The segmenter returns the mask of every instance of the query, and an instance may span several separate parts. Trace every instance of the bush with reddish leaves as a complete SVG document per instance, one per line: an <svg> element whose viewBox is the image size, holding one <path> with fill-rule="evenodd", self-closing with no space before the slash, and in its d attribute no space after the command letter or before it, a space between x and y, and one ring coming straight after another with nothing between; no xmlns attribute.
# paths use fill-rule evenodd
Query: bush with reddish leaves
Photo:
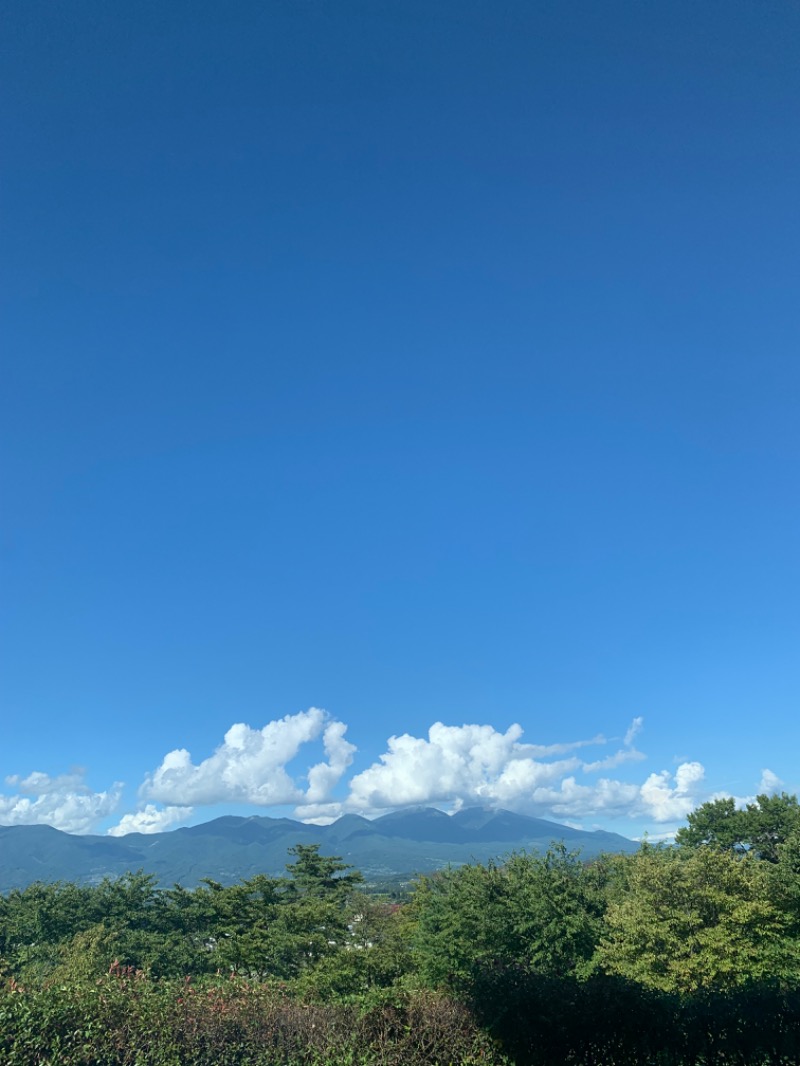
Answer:
<svg viewBox="0 0 800 1066"><path fill-rule="evenodd" d="M155 980L132 968L116 966L103 979L26 988L9 981L0 994L0 1061L6 1066L273 1066L444 1066L455 1063L499 1066L504 1061L486 1035L477 1026L468 1009L449 997L430 992L399 995L394 1001L361 1009L355 1005L304 1002L292 997L280 985L224 977L200 982Z"/></svg>

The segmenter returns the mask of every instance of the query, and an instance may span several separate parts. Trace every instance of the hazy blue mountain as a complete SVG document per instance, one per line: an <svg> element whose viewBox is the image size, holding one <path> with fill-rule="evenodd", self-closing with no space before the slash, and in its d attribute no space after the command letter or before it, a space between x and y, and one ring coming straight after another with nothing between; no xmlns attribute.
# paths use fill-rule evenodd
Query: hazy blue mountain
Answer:
<svg viewBox="0 0 800 1066"><path fill-rule="evenodd" d="M73 836L47 826L34 825L14 827L0 826L0 892L15 887L22 887L34 881L78 880L85 881L100 880L107 871L124 872L128 869L137 869L141 864L139 850L128 845L127 838Z"/></svg>
<svg viewBox="0 0 800 1066"><path fill-rule="evenodd" d="M371 820L348 814L328 826L312 826L285 818L224 816L203 824L155 834L129 834L123 837L75 836L44 826L0 827L0 892L38 881L95 881L140 869L155 875L163 885L181 884L193 888L205 877L227 884L261 873L281 875L288 860L287 848L299 843L319 843L325 853L339 855L363 872L368 881L384 881L431 871L446 866L497 859L515 850L544 850L552 841L563 841L589 859L601 852L634 851L637 845L616 833L589 832L507 811L470 807L450 816L432 808L410 808Z"/></svg>

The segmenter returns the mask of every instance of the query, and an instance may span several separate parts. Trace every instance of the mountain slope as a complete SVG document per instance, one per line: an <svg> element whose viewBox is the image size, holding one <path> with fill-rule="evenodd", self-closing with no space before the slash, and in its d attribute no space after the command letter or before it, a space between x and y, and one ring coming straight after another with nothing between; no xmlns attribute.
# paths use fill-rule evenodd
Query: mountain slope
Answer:
<svg viewBox="0 0 800 1066"><path fill-rule="evenodd" d="M92 882L140 869L155 875L161 884L195 887L204 877L228 884L262 873L283 874L289 848L296 844L319 843L324 853L338 855L363 872L368 881L379 881L433 871L444 866L498 859L514 850L544 850L554 841L562 841L588 859L602 852L635 850L636 844L617 834L605 832L588 832L507 811L470 807L450 816L432 808L410 808L370 820L349 814L328 826L309 825L284 818L224 816L203 824L150 835L132 833L120 838L70 835L46 826L0 827L0 893L34 882L63 880Z"/></svg>

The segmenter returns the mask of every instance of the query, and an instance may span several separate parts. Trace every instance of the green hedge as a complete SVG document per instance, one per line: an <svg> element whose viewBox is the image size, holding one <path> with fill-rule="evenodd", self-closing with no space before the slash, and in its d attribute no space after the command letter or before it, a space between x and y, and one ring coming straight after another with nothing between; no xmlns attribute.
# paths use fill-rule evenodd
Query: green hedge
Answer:
<svg viewBox="0 0 800 1066"><path fill-rule="evenodd" d="M450 997L428 992L396 996L394 1001L361 1008L356 1005L312 1003L288 996L280 986L234 978L199 981L157 981L133 970L117 969L99 980L27 989L9 981L0 995L0 1061L5 1066L357 1066L444 1066L457 1063L499 1066L504 1061L465 1007Z"/></svg>

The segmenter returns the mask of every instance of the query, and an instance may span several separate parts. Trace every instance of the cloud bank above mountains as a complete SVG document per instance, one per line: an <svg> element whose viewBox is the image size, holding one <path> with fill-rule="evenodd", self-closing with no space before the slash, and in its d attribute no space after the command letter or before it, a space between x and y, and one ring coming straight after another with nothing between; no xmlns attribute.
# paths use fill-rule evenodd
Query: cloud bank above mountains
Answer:
<svg viewBox="0 0 800 1066"><path fill-rule="evenodd" d="M241 722L230 726L214 753L196 762L185 747L168 752L140 786L138 808L126 812L107 833L117 836L131 832L152 833L179 825L204 808L225 804L249 805L264 811L274 807L293 807L295 816L308 822L326 822L350 812L372 817L393 808L422 804L453 810L473 805L503 808L574 824L619 822L614 828L625 833L625 822L680 823L687 813L710 796L701 762L684 760L674 770L656 769L631 782L608 774L624 765L641 763L648 757L634 745L644 723L637 717L616 745L601 733L589 739L546 745L525 742L521 725L512 724L502 733L489 724L446 725L434 722L425 738L405 734L388 737L386 749L372 764L345 780L358 748L346 739L347 725L315 707L269 722L259 730ZM0 795L0 824L48 824L72 833L88 833L118 812L124 791L120 782L103 792L92 792L81 771L56 777L38 773L5 778L12 795ZM295 767L302 750L309 744L321 745L324 758L299 771ZM771 791L780 781L767 769L760 782ZM588 760L580 754L587 748L601 749L599 756Z"/></svg>
<svg viewBox="0 0 800 1066"><path fill-rule="evenodd" d="M121 800L123 785L117 781L108 791L94 792L87 786L82 771L53 777L41 772L34 772L23 778L16 775L5 777L6 785L17 791L11 795L0 795L0 825L47 824L66 832L87 833L102 819L115 813Z"/></svg>

